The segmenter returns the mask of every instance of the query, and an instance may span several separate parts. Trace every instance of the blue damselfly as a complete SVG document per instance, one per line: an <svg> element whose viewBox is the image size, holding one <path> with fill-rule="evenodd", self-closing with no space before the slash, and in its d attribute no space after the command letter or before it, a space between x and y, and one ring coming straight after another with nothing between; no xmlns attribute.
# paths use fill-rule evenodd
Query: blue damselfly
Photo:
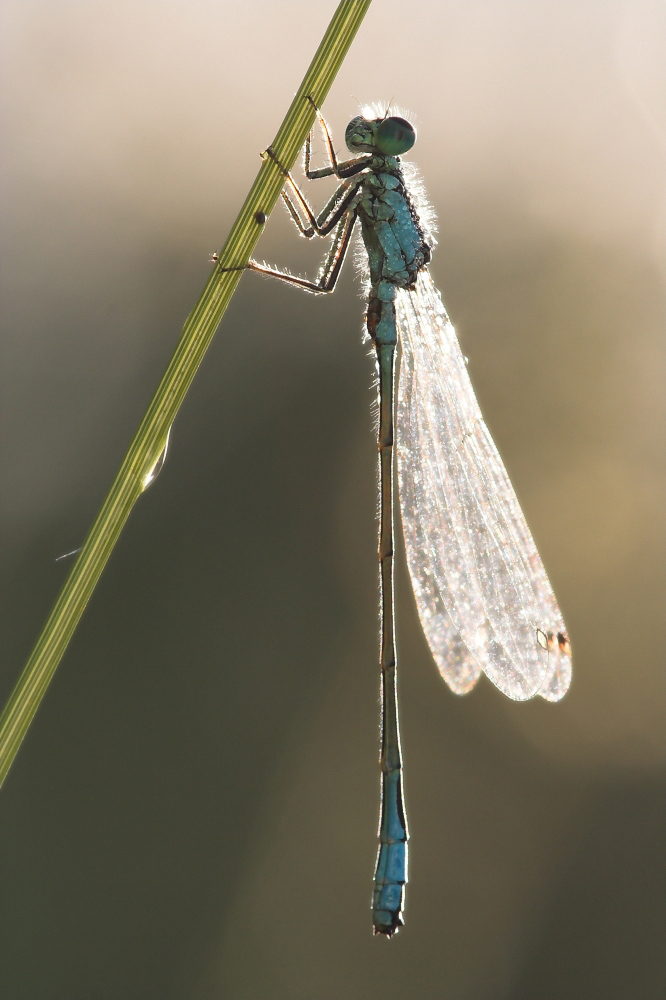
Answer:
<svg viewBox="0 0 666 1000"><path fill-rule="evenodd" d="M480 412L453 327L427 269L434 243L432 218L414 167L399 160L415 144L416 130L402 117L372 110L351 119L344 138L353 158L339 163L326 122L316 108L328 152L329 166L311 168L312 133L305 144L304 169L309 180L334 176L342 182L319 214L315 215L290 173L281 166L271 148L265 151L285 174L284 203L301 234L308 238L332 234L331 245L316 281L297 277L251 260L247 267L319 294L333 291L358 220L367 260L366 330L376 353L379 394L378 440L380 491L379 555L381 606L381 811L372 908L374 932L390 936L401 926L407 873L407 826L404 804L396 680L393 579L394 529L393 505L394 425L397 430L398 481L408 565L421 622L440 672L452 690L460 695L472 689L482 672L509 698L522 701L538 695L552 702L562 698L571 678L570 645L558 605L505 469ZM396 408L395 400L397 346L401 351Z"/></svg>

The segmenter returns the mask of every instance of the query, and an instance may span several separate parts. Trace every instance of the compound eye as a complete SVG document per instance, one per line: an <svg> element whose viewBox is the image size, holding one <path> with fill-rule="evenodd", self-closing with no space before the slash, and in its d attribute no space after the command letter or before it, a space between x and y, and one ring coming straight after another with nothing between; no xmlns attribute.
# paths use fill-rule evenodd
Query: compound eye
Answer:
<svg viewBox="0 0 666 1000"><path fill-rule="evenodd" d="M371 148L373 141L372 131L368 122L363 116L357 116L348 124L345 134L345 142L350 151L367 150Z"/></svg>
<svg viewBox="0 0 666 1000"><path fill-rule="evenodd" d="M413 147L416 139L416 133L412 125L404 119L399 117L389 117L380 122L377 126L375 144L380 153L390 156L397 156L403 154Z"/></svg>

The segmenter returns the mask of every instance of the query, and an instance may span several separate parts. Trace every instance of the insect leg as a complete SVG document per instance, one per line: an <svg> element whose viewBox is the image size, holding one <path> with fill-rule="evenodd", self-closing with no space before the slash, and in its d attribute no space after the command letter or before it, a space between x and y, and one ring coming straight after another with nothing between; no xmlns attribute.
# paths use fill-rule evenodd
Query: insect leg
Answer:
<svg viewBox="0 0 666 1000"><path fill-rule="evenodd" d="M324 135L331 166L310 170L311 153L312 129L306 140L304 155L304 171L308 179L317 179L329 176L335 176L341 179L352 176L364 168L372 158L371 154L345 161L339 162L334 148L331 134L327 123L312 97L308 95L307 99L312 105L316 113L318 121Z"/></svg>
<svg viewBox="0 0 666 1000"><path fill-rule="evenodd" d="M277 279L296 285L316 294L329 293L333 291L337 282L343 262L350 245L352 232L356 217L354 212L348 212L338 222L338 228L333 238L331 246L322 266L318 279L314 281L285 273L252 260L248 263L247 268Z"/></svg>

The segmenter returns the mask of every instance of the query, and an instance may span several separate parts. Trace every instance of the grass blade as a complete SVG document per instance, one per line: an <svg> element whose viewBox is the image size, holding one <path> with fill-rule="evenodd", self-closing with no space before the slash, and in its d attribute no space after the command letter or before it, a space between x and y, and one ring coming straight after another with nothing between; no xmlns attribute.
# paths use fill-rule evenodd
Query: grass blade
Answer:
<svg viewBox="0 0 666 1000"><path fill-rule="evenodd" d="M181 339L151 403L137 431L109 493L89 533L29 659L0 718L0 785L4 780L15 755L136 500L147 486L164 450L173 421L242 275L242 270L222 272L224 266L242 267L249 259L263 229L262 214L268 216L275 205L284 181L276 162L266 157L196 306L186 320ZM338 7L285 118L271 146L282 165L291 168L315 119L309 95L321 106L372 0L342 0Z"/></svg>

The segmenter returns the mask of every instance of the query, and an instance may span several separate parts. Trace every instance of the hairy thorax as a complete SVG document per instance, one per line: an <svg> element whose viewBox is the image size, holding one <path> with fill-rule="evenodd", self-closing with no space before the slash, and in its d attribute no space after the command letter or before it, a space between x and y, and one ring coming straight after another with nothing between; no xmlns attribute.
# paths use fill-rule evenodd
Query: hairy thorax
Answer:
<svg viewBox="0 0 666 1000"><path fill-rule="evenodd" d="M372 290L382 298L398 287L408 288L413 285L419 272L427 265L431 256L431 249L426 241L418 216L408 196L398 158L392 157L374 157L363 180L362 198L357 210L362 226L362 235L368 255Z"/></svg>

